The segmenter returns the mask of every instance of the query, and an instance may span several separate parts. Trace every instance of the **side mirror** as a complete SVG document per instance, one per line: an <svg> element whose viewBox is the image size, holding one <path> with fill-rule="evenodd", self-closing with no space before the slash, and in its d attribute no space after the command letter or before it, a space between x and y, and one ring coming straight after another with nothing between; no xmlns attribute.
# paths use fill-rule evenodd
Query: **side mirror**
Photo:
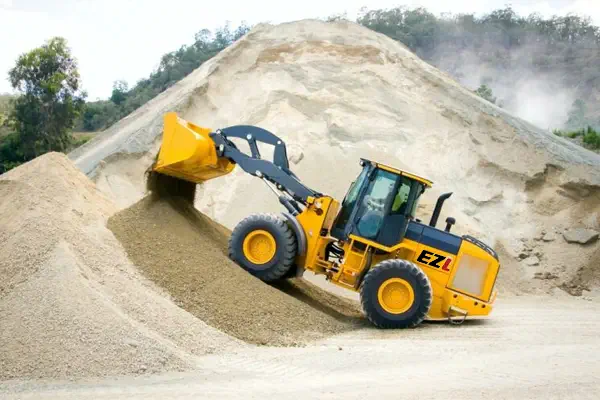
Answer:
<svg viewBox="0 0 600 400"><path fill-rule="evenodd" d="M451 217L448 217L446 220L446 225L447 223L445 230L446 232L450 232L452 225L454 225L456 222L455 218Z"/></svg>

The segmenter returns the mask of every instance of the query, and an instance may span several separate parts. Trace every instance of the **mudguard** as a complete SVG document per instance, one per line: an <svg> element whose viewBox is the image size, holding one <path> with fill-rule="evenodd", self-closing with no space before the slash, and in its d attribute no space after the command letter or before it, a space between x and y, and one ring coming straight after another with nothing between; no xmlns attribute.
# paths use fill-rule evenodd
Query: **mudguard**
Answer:
<svg viewBox="0 0 600 400"><path fill-rule="evenodd" d="M289 221L292 228L296 236L297 240L297 256L302 256L306 254L307 241L306 236L302 227L298 220L294 216L287 212L282 212L282 215Z"/></svg>

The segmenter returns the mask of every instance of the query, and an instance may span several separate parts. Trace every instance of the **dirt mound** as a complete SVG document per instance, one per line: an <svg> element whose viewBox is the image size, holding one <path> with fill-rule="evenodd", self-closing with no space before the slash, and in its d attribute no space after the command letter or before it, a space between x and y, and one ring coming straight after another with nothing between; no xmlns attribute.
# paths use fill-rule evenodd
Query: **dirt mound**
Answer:
<svg viewBox="0 0 600 400"><path fill-rule="evenodd" d="M129 262L119 243L105 226L108 216L116 211L116 207L95 188L94 184L62 154L49 153L0 176L0 308L0 379L21 378L70 378L119 374L185 370L196 365L196 355L216 352L245 344L208 326L172 303L150 282L144 279Z"/></svg>
<svg viewBox="0 0 600 400"><path fill-rule="evenodd" d="M600 260L600 246L596 246L594 251L589 258L587 263L579 268L571 279L561 284L561 288L567 292L575 296L580 296L585 295L589 292L596 286L600 285L600 264L598 260ZM547 273L547 274L538 278L539 279L556 279L556 274Z"/></svg>
<svg viewBox="0 0 600 400"><path fill-rule="evenodd" d="M353 23L306 20L276 25L262 24L169 89L70 155L81 169L96 180L100 188L124 209L143 197L141 173L159 149L164 112L175 111L186 120L215 129L247 123L271 130L288 144L292 170L308 186L341 200L360 170L359 159L363 157L404 168L433 179L434 188L421 197L432 206L441 192L455 193L445 204L440 221L451 215L457 222L452 231L471 234L504 252L498 283L510 292L548 292L573 278L600 244L585 248L563 241L562 232L575 226L600 230L600 156L530 124L480 98L442 72L423 61L397 41ZM280 204L267 187L239 169L228 175L208 182L199 188L195 208L231 229L249 213L281 210ZM551 241L538 240L538 231L556 232L558 239ZM429 220L431 214L419 212L418 218ZM558 279L537 279L555 275Z"/></svg>
<svg viewBox="0 0 600 400"><path fill-rule="evenodd" d="M147 277L168 291L177 304L209 324L238 338L255 344L294 345L351 329L363 321L358 303L332 296L299 278L281 285L281 290L266 284L248 274L227 257L227 243L230 232L193 208L184 199L166 198L159 200L149 196L131 207L116 214L108 220L108 226L122 243L130 258Z"/></svg>

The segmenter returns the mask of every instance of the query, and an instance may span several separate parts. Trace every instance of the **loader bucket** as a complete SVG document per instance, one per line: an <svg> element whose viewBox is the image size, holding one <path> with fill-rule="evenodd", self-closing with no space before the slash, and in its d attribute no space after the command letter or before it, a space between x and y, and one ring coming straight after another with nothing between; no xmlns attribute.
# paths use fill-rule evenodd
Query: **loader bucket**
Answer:
<svg viewBox="0 0 600 400"><path fill-rule="evenodd" d="M176 113L170 112L165 115L162 143L155 163L152 170L158 173L171 176L194 183L200 183L229 173L234 169L235 164L226 159L218 157L214 141L209 137L210 129L197 126L178 117Z"/></svg>

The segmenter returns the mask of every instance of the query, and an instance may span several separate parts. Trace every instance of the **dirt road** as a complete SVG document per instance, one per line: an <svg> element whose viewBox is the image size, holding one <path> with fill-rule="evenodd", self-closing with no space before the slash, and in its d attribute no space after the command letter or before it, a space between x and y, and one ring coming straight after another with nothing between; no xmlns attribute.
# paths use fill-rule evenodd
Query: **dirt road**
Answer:
<svg viewBox="0 0 600 400"><path fill-rule="evenodd" d="M0 392L2 399L85 399L255 398L342 398L479 399L483 398L504 399L597 399L600 387L600 319L598 303L581 299L561 300L545 298L513 298L500 301L493 318L487 321L476 321L457 327L432 322L412 331L380 331L368 328L329 339L304 348L254 348L223 356L206 356L199 359L198 372L65 383L55 382L5 383Z"/></svg>

